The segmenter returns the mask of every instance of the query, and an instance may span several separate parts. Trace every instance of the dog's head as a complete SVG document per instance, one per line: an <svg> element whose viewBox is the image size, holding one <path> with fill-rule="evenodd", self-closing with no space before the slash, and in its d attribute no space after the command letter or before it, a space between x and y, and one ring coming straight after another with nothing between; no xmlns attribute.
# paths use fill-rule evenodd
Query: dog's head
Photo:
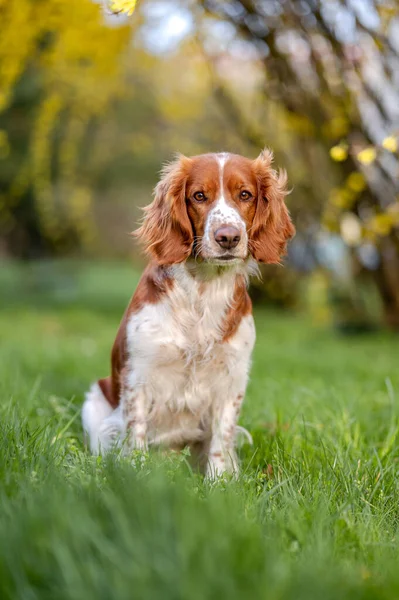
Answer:
<svg viewBox="0 0 399 600"><path fill-rule="evenodd" d="M161 179L156 188L154 201L147 207L143 225L137 232L138 237L143 241L147 251L159 264L171 264L183 262L190 256L219 265L236 264L245 260L250 256L261 263L279 263L286 250L287 241L296 233L285 204L287 176L284 171L276 172L272 167L273 154L266 149L254 160L232 154L205 154L189 158L182 156L163 170Z"/></svg>

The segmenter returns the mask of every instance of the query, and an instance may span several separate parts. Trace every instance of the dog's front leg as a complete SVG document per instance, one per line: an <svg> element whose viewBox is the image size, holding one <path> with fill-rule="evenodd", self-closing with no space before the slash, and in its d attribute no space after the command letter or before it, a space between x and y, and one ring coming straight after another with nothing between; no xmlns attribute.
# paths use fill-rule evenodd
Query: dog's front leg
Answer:
<svg viewBox="0 0 399 600"><path fill-rule="evenodd" d="M136 449L147 450L147 433L149 406L147 397L144 386L134 387L125 386L122 403L123 417L126 427L128 449Z"/></svg>
<svg viewBox="0 0 399 600"><path fill-rule="evenodd" d="M208 461L206 471L206 477L211 479L216 478L226 472L233 472L237 477L239 469L235 447L236 427L244 395L243 391L234 396L223 405L221 409L217 410L214 416L212 426L212 436L209 450Z"/></svg>

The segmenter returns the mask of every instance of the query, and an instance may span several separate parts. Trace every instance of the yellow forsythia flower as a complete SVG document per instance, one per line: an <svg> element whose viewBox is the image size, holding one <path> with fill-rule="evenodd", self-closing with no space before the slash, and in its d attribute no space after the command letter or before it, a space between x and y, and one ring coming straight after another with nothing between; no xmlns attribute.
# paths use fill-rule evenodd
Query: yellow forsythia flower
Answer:
<svg viewBox="0 0 399 600"><path fill-rule="evenodd" d="M118 13L123 13L129 16L131 16L136 8L137 0L111 0L110 7L113 12Z"/></svg>
<svg viewBox="0 0 399 600"><path fill-rule="evenodd" d="M368 165L374 162L376 158L377 154L376 150L372 147L368 147L357 154L357 159L363 164Z"/></svg>
<svg viewBox="0 0 399 600"><path fill-rule="evenodd" d="M370 221L369 226L371 227L372 231L381 236L385 236L389 234L391 230L394 225L394 220L392 215L386 213L384 214L379 214L374 216Z"/></svg>
<svg viewBox="0 0 399 600"><path fill-rule="evenodd" d="M341 162L345 160L348 156L348 148L346 144L341 144L334 146L330 149L330 156L333 160L337 162Z"/></svg>
<svg viewBox="0 0 399 600"><path fill-rule="evenodd" d="M346 181L346 184L349 189L357 193L359 193L365 189L366 185L366 181L363 174L357 171L353 171L348 177Z"/></svg>
<svg viewBox="0 0 399 600"><path fill-rule="evenodd" d="M398 149L398 145L397 138L393 136L388 136L383 140L382 145L385 149L393 153L397 151Z"/></svg>
<svg viewBox="0 0 399 600"><path fill-rule="evenodd" d="M349 209L354 203L356 199L356 195L350 190L341 188L334 188L330 193L329 199L331 204L338 207L342 209Z"/></svg>

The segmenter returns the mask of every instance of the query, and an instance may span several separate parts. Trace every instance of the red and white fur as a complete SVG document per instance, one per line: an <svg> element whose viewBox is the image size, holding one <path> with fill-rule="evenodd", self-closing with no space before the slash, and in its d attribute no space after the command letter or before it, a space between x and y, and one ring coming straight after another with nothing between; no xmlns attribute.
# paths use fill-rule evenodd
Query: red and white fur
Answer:
<svg viewBox="0 0 399 600"><path fill-rule="evenodd" d="M151 445L180 448L188 445L201 460L207 476L212 477L228 472L239 473L235 445L238 419L247 384L255 333L251 302L247 292L248 277L256 268L256 262L279 263L294 229L284 202L286 191L286 173L272 170L272 153L264 150L255 161L228 153L202 155L189 158L181 156L164 169L152 203L146 210L143 226L136 232L151 259L141 279L123 318L112 350L111 376L100 380L87 393L82 413L83 425L93 453L105 452L117 444L127 450L144 449Z"/></svg>

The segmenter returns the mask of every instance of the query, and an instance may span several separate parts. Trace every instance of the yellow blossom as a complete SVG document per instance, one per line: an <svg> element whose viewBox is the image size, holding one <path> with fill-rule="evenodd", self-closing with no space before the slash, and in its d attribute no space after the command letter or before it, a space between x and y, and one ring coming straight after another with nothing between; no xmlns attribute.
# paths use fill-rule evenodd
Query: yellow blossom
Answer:
<svg viewBox="0 0 399 600"><path fill-rule="evenodd" d="M349 124L347 119L343 116L336 116L322 126L323 133L326 137L335 138L347 135L348 131Z"/></svg>
<svg viewBox="0 0 399 600"><path fill-rule="evenodd" d="M342 209L349 209L353 204L356 199L356 195L351 190L343 188L335 188L331 190L329 199L332 205Z"/></svg>
<svg viewBox="0 0 399 600"><path fill-rule="evenodd" d="M357 158L362 164L367 165L368 165L374 162L376 158L377 154L375 148L371 147L368 147L361 151L357 154Z"/></svg>
<svg viewBox="0 0 399 600"><path fill-rule="evenodd" d="M391 230L394 225L394 220L391 214L379 214L372 217L368 224L373 232L380 236L385 236L389 234Z"/></svg>
<svg viewBox="0 0 399 600"><path fill-rule="evenodd" d="M398 149L398 145L397 138L393 136L388 136L383 140L382 144L383 148L393 153L397 151Z"/></svg>
<svg viewBox="0 0 399 600"><path fill-rule="evenodd" d="M137 0L111 0L110 8L113 12L118 13L123 13L129 16L131 16L136 8Z"/></svg>
<svg viewBox="0 0 399 600"><path fill-rule="evenodd" d="M345 161L348 156L348 147L346 144L342 143L341 144L334 146L330 149L330 156L334 161L339 162Z"/></svg>
<svg viewBox="0 0 399 600"><path fill-rule="evenodd" d="M348 177L346 183L349 189L350 189L355 192L359 193L363 191L364 190L366 186L366 182L363 174L357 171L353 171Z"/></svg>

